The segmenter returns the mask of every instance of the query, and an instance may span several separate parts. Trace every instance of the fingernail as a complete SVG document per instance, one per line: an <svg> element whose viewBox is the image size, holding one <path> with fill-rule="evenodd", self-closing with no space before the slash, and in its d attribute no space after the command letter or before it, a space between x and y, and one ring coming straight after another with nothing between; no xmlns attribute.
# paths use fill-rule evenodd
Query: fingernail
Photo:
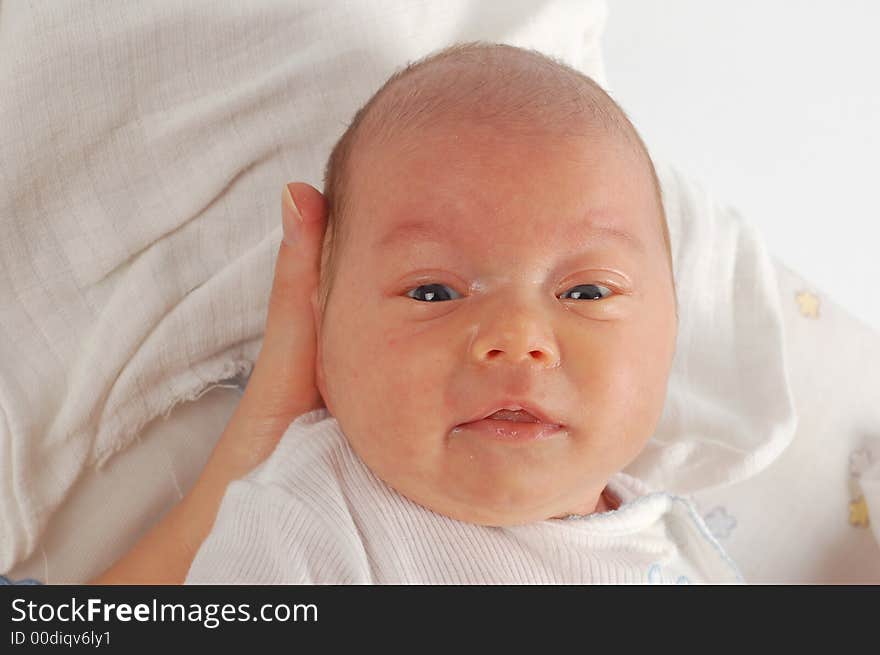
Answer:
<svg viewBox="0 0 880 655"><path fill-rule="evenodd" d="M286 210L282 215L283 241L289 245L293 245L297 243L300 231L300 225L302 221L301 215L294 201L290 191L290 185L286 185L283 195L283 199Z"/></svg>

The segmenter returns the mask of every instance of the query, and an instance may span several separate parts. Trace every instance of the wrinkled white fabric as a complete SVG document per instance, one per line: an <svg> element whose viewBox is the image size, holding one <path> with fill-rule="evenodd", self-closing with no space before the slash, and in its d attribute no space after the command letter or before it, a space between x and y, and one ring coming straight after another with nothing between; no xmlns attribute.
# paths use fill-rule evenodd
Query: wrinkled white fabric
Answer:
<svg viewBox="0 0 880 655"><path fill-rule="evenodd" d="M774 264L757 229L734 210L717 204L706 190L665 163L656 162L670 234L679 307L679 325L675 356L664 410L654 437L626 471L655 488L677 493L691 493L748 479L768 466L791 441L798 423L787 372L783 319Z"/></svg>

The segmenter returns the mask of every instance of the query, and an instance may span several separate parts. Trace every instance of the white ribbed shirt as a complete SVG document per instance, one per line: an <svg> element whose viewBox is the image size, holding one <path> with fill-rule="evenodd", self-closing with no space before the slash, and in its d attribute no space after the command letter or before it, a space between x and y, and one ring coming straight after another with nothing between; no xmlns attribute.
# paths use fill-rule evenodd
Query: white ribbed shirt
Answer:
<svg viewBox="0 0 880 655"><path fill-rule="evenodd" d="M299 416L286 431L272 455L246 477L229 484L213 527L193 561L185 584L538 584L743 582L739 572L686 498L648 490L641 481L619 472L607 486L622 501L618 509L577 518L548 520L512 527L488 527L455 520L418 505L390 488L371 472L350 447L337 422L324 408Z"/></svg>

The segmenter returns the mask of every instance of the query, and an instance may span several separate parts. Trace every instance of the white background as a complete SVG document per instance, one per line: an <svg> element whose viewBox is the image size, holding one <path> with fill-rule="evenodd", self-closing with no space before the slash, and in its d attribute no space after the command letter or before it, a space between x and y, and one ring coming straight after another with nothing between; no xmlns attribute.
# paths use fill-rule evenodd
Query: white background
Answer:
<svg viewBox="0 0 880 655"><path fill-rule="evenodd" d="M715 0L609 0L604 52L609 92L627 111L656 160L670 162L707 188L720 203L733 206L762 232L772 254L814 284L814 289L880 331L880 30L880 3L867 1Z"/></svg>

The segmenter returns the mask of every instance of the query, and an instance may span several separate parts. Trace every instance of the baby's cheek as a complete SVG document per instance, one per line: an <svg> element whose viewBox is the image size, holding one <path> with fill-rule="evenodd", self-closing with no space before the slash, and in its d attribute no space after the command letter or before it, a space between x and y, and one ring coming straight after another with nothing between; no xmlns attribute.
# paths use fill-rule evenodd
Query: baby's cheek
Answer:
<svg viewBox="0 0 880 655"><path fill-rule="evenodd" d="M441 369L445 363L453 356L452 345L448 336L439 333L428 326L415 324L383 329L381 338L375 345L376 350L388 364L389 369L397 370L401 376L410 377L416 379Z"/></svg>
<svg viewBox="0 0 880 655"><path fill-rule="evenodd" d="M383 367L382 378L376 382L389 390L389 397L405 400L409 406L425 409L433 409L443 387L444 366L442 361L431 356L427 356L423 353L406 353L399 350L389 358Z"/></svg>
<svg viewBox="0 0 880 655"><path fill-rule="evenodd" d="M394 348L384 350L382 363L377 365L377 375L374 381L376 386L382 389L381 395L399 421L415 428L419 426L424 428L441 418L445 423L449 415L449 409L445 391L448 387L453 361L451 354L439 352L414 341L398 341Z"/></svg>

